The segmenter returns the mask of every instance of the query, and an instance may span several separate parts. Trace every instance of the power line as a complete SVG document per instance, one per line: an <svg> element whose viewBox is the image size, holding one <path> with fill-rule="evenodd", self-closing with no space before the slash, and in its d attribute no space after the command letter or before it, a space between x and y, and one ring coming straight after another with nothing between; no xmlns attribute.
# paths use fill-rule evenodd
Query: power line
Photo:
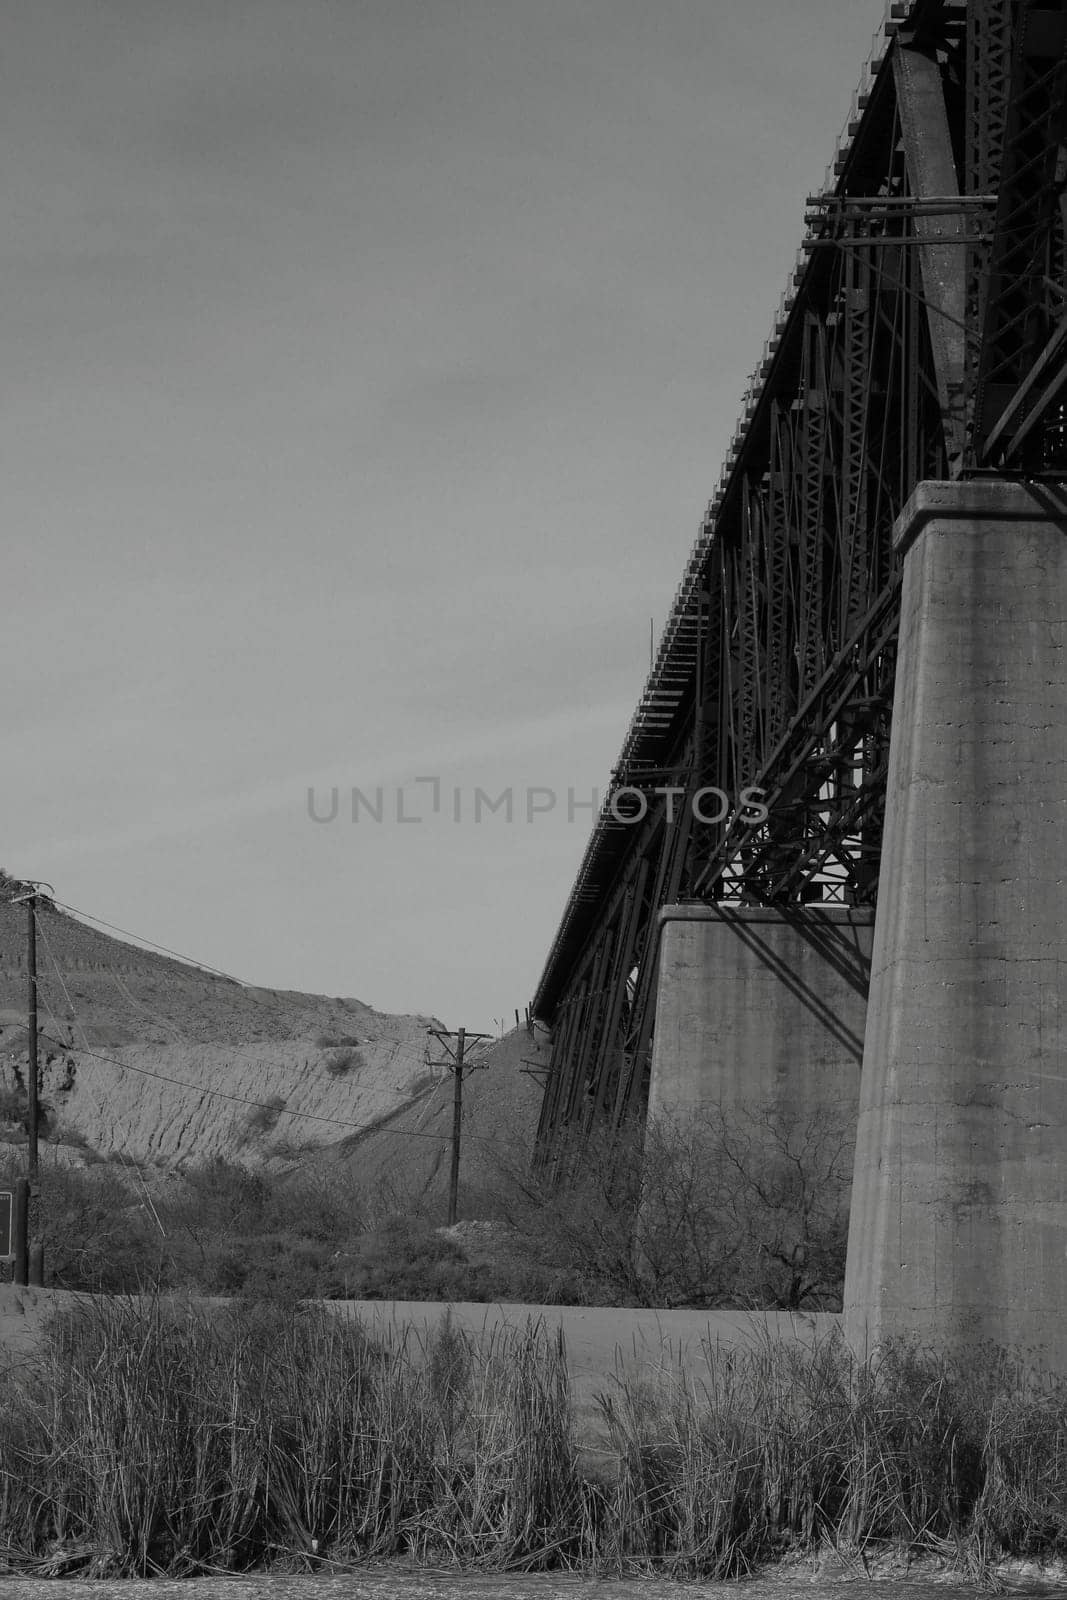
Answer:
<svg viewBox="0 0 1067 1600"><path fill-rule="evenodd" d="M134 932L61 901L52 894L49 898L55 908L137 941L141 945L180 960L194 969L220 976L243 990L254 1003L267 1006L273 1003L267 996L275 996L277 992L238 977L228 972L171 949ZM163 1027L178 1034L184 1043L191 1043L178 1026L131 996L127 989L127 998L135 1007L153 1018ZM424 1060L397 1045L393 1055L413 1064ZM228 1042L228 1048L245 1052L256 1047L253 1043ZM291 1028L287 1036L272 1043L301 1042L299 1036ZM373 1012L373 1008L353 997L348 997L364 1010ZM266 1066L271 1065L259 1057L255 1057L256 1064ZM109 971L108 975L117 983L116 975ZM308 995L308 1001L316 998Z"/></svg>
<svg viewBox="0 0 1067 1600"><path fill-rule="evenodd" d="M230 974L187 956L181 955L144 937L121 928L51 897L56 908L97 923L114 931L122 933L156 950L175 956L195 969L213 973L226 978L246 992L254 1003L265 1005L270 1003L265 997L261 986L253 985ZM146 1005L130 993L127 985L121 984L117 974L105 968L107 975L133 1007L154 1020L159 1026L176 1035L181 1042L192 1047L193 1043L178 1025L162 1015L159 1011ZM419 1056L397 1044L393 1050L393 1059L399 1059L411 1065L426 1065L425 1056ZM69 1008L73 1017L75 1010L69 992L62 978L57 959L49 945L49 952L56 975L60 982ZM242 1052L248 1059L248 1052L257 1048L255 1042L217 1041L224 1044L228 1050ZM269 1042L279 1044L291 1043L296 1044L304 1042L291 1028L289 1033L283 1037ZM250 1058L253 1064L269 1068L272 1064L260 1054ZM200 1092L207 1094L215 1092L205 1088ZM99 1059L116 1059L100 1055ZM392 1041L384 1040L383 1044L390 1045ZM356 1001L361 1007L365 1002Z"/></svg>
<svg viewBox="0 0 1067 1600"><path fill-rule="evenodd" d="M34 909L34 919L60 986L66 999L72 1022L71 1033L75 1023L81 1033L84 1049L89 1055L87 1035L75 1008L61 970L42 922ZM139 1180L148 1207L162 1236L166 1238L166 1232L144 1180L135 1164L127 1162L121 1148L118 1155L124 1168L131 1170L135 1185ZM66 1050L71 1047L65 1042L53 1039L45 1033L44 1038ZM49 1014L55 1017L49 1004Z"/></svg>
<svg viewBox="0 0 1067 1600"><path fill-rule="evenodd" d="M181 961L197 969L223 978L244 989L254 989L260 986L239 978L224 970L167 947L138 934L53 898L55 908L119 934L151 949Z"/></svg>
<svg viewBox="0 0 1067 1600"><path fill-rule="evenodd" d="M448 1134L372 1125L317 1113L304 1112L194 1083L138 1065L91 1048L41 919L36 920L52 967L67 1004L72 1024L76 1025L83 1041L80 1048L49 1033L42 1034L42 1039L64 1051L77 1050L77 1054L150 1079L186 1089L201 1096L264 1110L278 1116L314 1122L366 1134L381 1133L401 1137L444 1141ZM132 939L145 946L183 962L195 970L213 973L246 991L255 1002L262 1003L261 986L250 984L219 968L209 965L52 897L54 908ZM126 997L136 1008L188 1044L180 1028L134 998L127 989ZM401 1060L411 1065L429 1065L427 1059L399 1046L394 1049L393 1060ZM245 1052L255 1045L229 1043L226 1048ZM48 1002L44 1003L57 1030L62 1026ZM394 1116L413 1108L412 1101L385 1115ZM253 1059L255 1065L272 1066L260 1056ZM301 1043L295 1034L280 1043ZM109 971L108 975L118 988L117 975ZM489 1143L472 1135L476 1143ZM120 1150L120 1162L128 1166ZM489 1036L467 1036L481 1039Z"/></svg>
<svg viewBox="0 0 1067 1600"><path fill-rule="evenodd" d="M269 1111L275 1115L319 1122L360 1132L369 1132L368 1125L334 1117L280 1107L270 1103L203 1086L124 1061L102 1052L90 1049L86 1046L77 1053L86 1055L93 1060L106 1062L123 1070L175 1086L186 1088L202 1096L242 1104ZM441 1138L441 1135L402 1130L390 1130L408 1137ZM43 1038L65 1050L72 1049L68 1042L54 1038L48 1034L42 1034Z"/></svg>
<svg viewBox="0 0 1067 1600"><path fill-rule="evenodd" d="M150 950L164 954L193 968L225 979L246 992L255 1003L269 1004L265 996L278 994L262 985L239 977L225 970L173 949L58 899L53 892L48 896L52 906L56 909L132 940ZM136 1005L163 1025L180 1033L176 1026L135 1000ZM365 1010L373 1012L374 1008L352 995L348 998ZM397 1053L412 1061L416 1058L398 1049ZM297 1043L297 1035L290 1033L288 1038ZM478 1035L479 1038L493 1038L489 1035ZM232 1048L249 1048L235 1044Z"/></svg>

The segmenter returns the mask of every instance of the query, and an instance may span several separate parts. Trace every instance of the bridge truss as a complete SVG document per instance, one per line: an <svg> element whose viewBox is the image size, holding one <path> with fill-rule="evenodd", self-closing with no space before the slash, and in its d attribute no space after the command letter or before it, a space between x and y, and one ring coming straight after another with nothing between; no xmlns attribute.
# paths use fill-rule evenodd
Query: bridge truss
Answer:
<svg viewBox="0 0 1067 1600"><path fill-rule="evenodd" d="M890 538L895 519L918 481L987 473L1061 478L1067 471L1067 203L1067 0L899 0L889 6L823 189L809 198L806 237L632 721L531 1007L554 1033L539 1132L542 1160L601 1122L616 1128L646 1106L654 1024L660 907L682 900L785 906L817 902L873 907L876 900L899 613L900 571ZM767 819L737 802L743 790L760 789Z"/></svg>

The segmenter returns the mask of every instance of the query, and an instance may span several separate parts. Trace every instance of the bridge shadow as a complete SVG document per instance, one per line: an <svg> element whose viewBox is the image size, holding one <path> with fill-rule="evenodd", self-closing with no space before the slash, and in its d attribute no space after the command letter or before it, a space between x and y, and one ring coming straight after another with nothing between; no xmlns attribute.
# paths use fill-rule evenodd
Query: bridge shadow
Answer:
<svg viewBox="0 0 1067 1600"><path fill-rule="evenodd" d="M792 964L758 931L760 924L745 915L752 909L718 904L715 912L741 942L810 1013L821 1025L858 1063L862 1063L864 1040L835 1010L822 993L805 980ZM857 993L866 998L869 990L871 956L861 943L859 933L868 933L868 943L873 937L873 919L859 923L832 921L813 908L791 908L778 911L782 922L796 933Z"/></svg>

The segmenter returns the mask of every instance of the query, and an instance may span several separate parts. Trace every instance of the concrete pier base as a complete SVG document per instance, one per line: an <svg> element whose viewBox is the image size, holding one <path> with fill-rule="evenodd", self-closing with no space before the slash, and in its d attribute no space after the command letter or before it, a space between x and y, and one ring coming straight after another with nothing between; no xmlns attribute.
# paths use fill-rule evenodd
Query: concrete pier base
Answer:
<svg viewBox="0 0 1067 1600"><path fill-rule="evenodd" d="M1067 919L1067 499L1040 487L985 480L920 485L899 520L895 536L906 553L885 831L863 1070L845 1293L845 1331L856 1350L869 1350L890 1335L912 1335L935 1347L969 1352L988 1340L1067 1371Z"/></svg>
<svg viewBox="0 0 1067 1600"><path fill-rule="evenodd" d="M873 921L867 910L813 906L789 911L709 905L667 906L661 913L660 967L648 1116L684 1116L703 1107L726 1113L768 1107L782 1125L822 1112L837 1117L850 1138L857 1111Z"/></svg>

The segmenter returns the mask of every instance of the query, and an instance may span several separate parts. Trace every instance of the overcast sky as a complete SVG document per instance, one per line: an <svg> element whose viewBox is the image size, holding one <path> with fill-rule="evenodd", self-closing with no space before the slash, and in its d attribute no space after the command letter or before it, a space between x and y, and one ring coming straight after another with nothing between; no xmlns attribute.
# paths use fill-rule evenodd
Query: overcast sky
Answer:
<svg viewBox="0 0 1067 1600"><path fill-rule="evenodd" d="M0 866L53 882L61 899L261 984L356 996L383 1010L432 1012L450 1025L489 1029L532 996L592 823L566 805L604 787L649 664L649 618L662 625L801 237L805 195L820 185L881 9L865 0L2 0L3 380L5 821ZM515 811L473 818L475 788L514 792ZM353 786L374 800L381 785L384 820L350 819ZM525 821L528 789L556 792L556 810Z"/></svg>

